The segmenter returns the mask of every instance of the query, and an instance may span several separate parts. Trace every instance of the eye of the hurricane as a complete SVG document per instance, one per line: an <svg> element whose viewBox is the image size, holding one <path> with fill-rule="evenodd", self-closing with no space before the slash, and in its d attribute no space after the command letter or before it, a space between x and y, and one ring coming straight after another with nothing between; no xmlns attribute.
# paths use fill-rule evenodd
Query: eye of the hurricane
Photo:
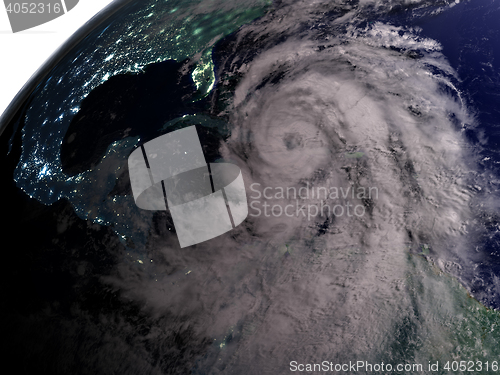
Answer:
<svg viewBox="0 0 500 375"><path fill-rule="evenodd" d="M276 173L286 173L294 175L298 173L302 177L306 177L316 169L321 167L329 158L328 140L326 134L315 125L315 119L305 118L300 118L300 114L292 112L288 114L280 114L276 115L269 112L265 114L262 119L254 119L254 123L262 130L255 134L255 144L258 150L258 154L261 159L265 160L268 165L276 169Z"/></svg>
<svg viewBox="0 0 500 375"><path fill-rule="evenodd" d="M283 141L288 150L292 150L298 147L301 148L303 147L304 143L303 144L303 139L301 135L297 133L286 133L284 137L283 136Z"/></svg>

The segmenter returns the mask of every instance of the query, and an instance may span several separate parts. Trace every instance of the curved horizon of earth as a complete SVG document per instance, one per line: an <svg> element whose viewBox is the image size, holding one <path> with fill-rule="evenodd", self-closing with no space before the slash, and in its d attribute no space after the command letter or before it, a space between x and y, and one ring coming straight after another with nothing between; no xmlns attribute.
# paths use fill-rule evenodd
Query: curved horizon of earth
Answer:
<svg viewBox="0 0 500 375"><path fill-rule="evenodd" d="M7 215L5 231L16 239L16 244L4 254L2 278L4 353L23 364L23 370L52 373L258 374L290 371L290 362L305 363L364 361L372 363L422 363L424 373L447 373L444 368L431 372L427 363L468 360L492 363L500 351L497 327L500 321L498 165L500 61L498 16L500 9L491 1L289 1L238 2L178 1L120 2L107 18L83 32L85 36L65 50L32 90L12 104L0 125ZM134 149L162 134L195 124L207 163L231 162L243 172L249 207L249 218L226 235L180 250L169 211L143 211L134 204L126 159ZM314 194L290 197L286 189ZM297 208L294 215L286 215L287 204ZM351 204L359 211L344 211Z"/></svg>

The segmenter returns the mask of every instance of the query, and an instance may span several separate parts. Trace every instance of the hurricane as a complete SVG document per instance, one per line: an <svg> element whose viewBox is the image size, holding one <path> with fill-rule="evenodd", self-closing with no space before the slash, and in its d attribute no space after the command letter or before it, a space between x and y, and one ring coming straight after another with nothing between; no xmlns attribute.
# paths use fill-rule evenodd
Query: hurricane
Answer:
<svg viewBox="0 0 500 375"><path fill-rule="evenodd" d="M242 167L251 215L230 237L212 241L181 257L158 244L152 247L172 267L189 270L185 279L175 279L175 291L168 287L173 277L162 276L161 281L119 284L129 298L141 300L154 311L188 317L193 334L212 337L220 344L197 364L202 368L215 368L224 373L272 373L301 364L342 363L349 359L362 359L371 363L424 363L446 360L450 349L465 357L476 347L453 348L453 342L467 339L461 324L484 324L476 317L456 318L480 307L468 297L466 289L450 276L464 263L473 240L468 233L474 216L471 206L476 191L469 185L475 157L461 131L474 126L475 119L457 85L461 80L445 58L440 43L420 35L420 30L379 21L367 22L356 17L365 7L383 4L370 2L337 8L338 18L324 15L325 2L291 2L240 30L215 48L217 91L233 90L232 99L212 108L218 116L227 115L232 135L220 147L221 157ZM130 279L127 271L120 279ZM166 299L157 297L164 291Z"/></svg>
<svg viewBox="0 0 500 375"><path fill-rule="evenodd" d="M66 73L55 70L26 105L18 125L22 130L20 158L13 173L18 188L47 207L59 204L73 216L56 219L59 236L79 232L87 241L84 247L63 246L64 266L71 269L73 294L52 331L43 324L60 307L53 303L25 318L24 326L42 330L29 353L44 365L37 348L47 345L57 371L74 370L81 359L89 373L181 374L381 373L435 374L497 371L500 337L496 332L500 317L495 307L500 283L479 273L486 239L496 238L489 230L497 225L497 197L483 157L488 141L480 129L479 113L462 77L445 54L443 44L425 33L422 24L463 5L458 1L390 0L329 1L315 0L288 0L265 3L188 2L174 5L154 3L121 9L127 22L146 22L140 41L155 44L140 55L143 66L133 65L122 40L132 35L131 27L117 22L88 35L86 42L98 57L87 57L87 64L102 61L113 66L75 74L78 88L64 91ZM233 163L241 169L248 203L248 217L228 233L180 250L170 212L140 211L133 203L126 161L131 152L153 138L185 126L196 126L208 163ZM172 25L187 24L175 38L163 27L167 19ZM70 65L86 54L79 50L65 60ZM41 147L50 134L53 146ZM466 369L453 367L465 360Z"/></svg>

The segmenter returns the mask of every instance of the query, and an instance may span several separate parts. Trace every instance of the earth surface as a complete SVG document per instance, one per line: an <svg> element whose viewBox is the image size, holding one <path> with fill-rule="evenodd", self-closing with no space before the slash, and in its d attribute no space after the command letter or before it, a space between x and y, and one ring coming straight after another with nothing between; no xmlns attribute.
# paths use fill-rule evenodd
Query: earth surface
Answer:
<svg viewBox="0 0 500 375"><path fill-rule="evenodd" d="M0 119L4 240L2 248L1 317L2 356L20 373L55 374L285 374L299 369L298 364L366 362L391 364L392 370L377 373L470 373L491 373L500 353L500 273L499 198L500 48L500 5L492 0L458 1L391 0L327 1L147 1L118 1L78 32L34 77ZM230 162L242 169L250 215L236 229L203 243L181 249L169 211L145 211L135 206L126 159L134 149L163 134L195 124L208 163ZM422 364L422 370L396 371L396 364ZM453 361L468 361L467 370L444 368ZM362 366L360 374L377 372Z"/></svg>

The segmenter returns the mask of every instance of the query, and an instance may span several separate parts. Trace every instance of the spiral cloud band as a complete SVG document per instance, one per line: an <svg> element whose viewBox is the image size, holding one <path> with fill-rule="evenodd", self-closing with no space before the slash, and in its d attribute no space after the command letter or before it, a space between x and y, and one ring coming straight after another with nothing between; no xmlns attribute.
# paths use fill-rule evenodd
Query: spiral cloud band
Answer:
<svg viewBox="0 0 500 375"><path fill-rule="evenodd" d="M241 171L237 166L227 163L207 164L202 149L195 127L191 126L164 135L154 139L132 152L128 160L131 185L136 205L144 210L165 210L169 208L179 240L181 248L205 241L230 231L247 217L248 212L245 189Z"/></svg>

